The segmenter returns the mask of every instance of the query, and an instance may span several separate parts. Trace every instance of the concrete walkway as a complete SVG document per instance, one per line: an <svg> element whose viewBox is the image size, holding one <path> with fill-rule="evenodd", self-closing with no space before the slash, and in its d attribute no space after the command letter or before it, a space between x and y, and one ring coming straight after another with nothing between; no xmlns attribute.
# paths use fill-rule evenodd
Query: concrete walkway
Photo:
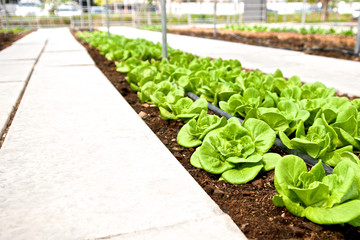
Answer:
<svg viewBox="0 0 360 240"><path fill-rule="evenodd" d="M34 66L38 59L47 39L46 31L37 31L16 42L12 46L5 49L0 52L0 118L0 137L5 129L11 113L25 86L25 85L29 78Z"/></svg>
<svg viewBox="0 0 360 240"><path fill-rule="evenodd" d="M30 78L21 102L0 153L0 239L167 239L247 239L229 217L223 213L152 132L99 70L82 46L76 42L67 29L54 29L42 30L32 34L0 53L1 68L0 101L1 116L8 117L29 76Z"/></svg>
<svg viewBox="0 0 360 240"><path fill-rule="evenodd" d="M168 43L171 47L200 56L208 56L216 58L231 59L238 59L244 68L254 69L258 69L266 73L273 73L278 68L283 72L284 76L289 77L297 75L305 82L312 82L319 81L330 87L337 89L339 93L345 93L356 96L360 96L360 62L351 61L305 54L300 52L248 45L223 41L184 36L172 34L168 34ZM127 27L111 27L111 32L116 34L123 35L129 38L136 38L141 37L156 42L161 42L161 33L143 30ZM101 29L106 31L106 28Z"/></svg>

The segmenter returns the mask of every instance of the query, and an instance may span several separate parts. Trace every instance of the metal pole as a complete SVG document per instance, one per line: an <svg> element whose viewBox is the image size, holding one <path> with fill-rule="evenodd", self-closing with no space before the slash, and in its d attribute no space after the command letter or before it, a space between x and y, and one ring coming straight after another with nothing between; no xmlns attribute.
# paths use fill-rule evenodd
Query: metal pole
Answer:
<svg viewBox="0 0 360 240"><path fill-rule="evenodd" d="M304 25L306 20L306 2L308 1L304 0L303 1L302 16L302 22L301 20L302 25Z"/></svg>
<svg viewBox="0 0 360 240"><path fill-rule="evenodd" d="M355 47L355 54L359 54L360 42L360 14L358 17L358 22L357 35L357 39Z"/></svg>
<svg viewBox="0 0 360 240"><path fill-rule="evenodd" d="M40 28L40 21L38 16L36 16L37 26L37 28Z"/></svg>
<svg viewBox="0 0 360 240"><path fill-rule="evenodd" d="M218 1L214 0L214 16L213 20L214 24L214 29L213 36L216 37L216 12L217 2Z"/></svg>
<svg viewBox="0 0 360 240"><path fill-rule="evenodd" d="M240 24L240 13L241 15L240 10L240 0L238 0L238 24Z"/></svg>
<svg viewBox="0 0 360 240"><path fill-rule="evenodd" d="M166 0L161 0L161 17L162 35L162 56L163 58L167 58L167 30L166 13Z"/></svg>
<svg viewBox="0 0 360 240"><path fill-rule="evenodd" d="M80 7L81 7L80 22L80 26L82 30L84 27L84 21L83 12L83 8L82 1Z"/></svg>
<svg viewBox="0 0 360 240"><path fill-rule="evenodd" d="M284 16L284 25L286 25L287 19L287 10L286 12L287 8L287 1L285 1L284 5L285 3Z"/></svg>
<svg viewBox="0 0 360 240"><path fill-rule="evenodd" d="M190 11L190 0L187 0L187 7L188 15L187 13L188 22L189 26L191 23L191 17L189 9Z"/></svg>
<svg viewBox="0 0 360 240"><path fill-rule="evenodd" d="M147 24L150 25L152 24L152 16L151 18L152 12L152 4L148 3L147 5L144 1L144 3L146 7L145 10L146 8L147 18Z"/></svg>
<svg viewBox="0 0 360 240"><path fill-rule="evenodd" d="M2 4L5 12L5 16L6 26L7 32L8 34L10 30L9 27L8 16L8 12L6 8L5 1L6 0L2 0Z"/></svg>
<svg viewBox="0 0 360 240"><path fill-rule="evenodd" d="M24 29L23 18L24 17L20 16L20 23L21 29Z"/></svg>
<svg viewBox="0 0 360 240"><path fill-rule="evenodd" d="M117 1L115 0L114 0L114 4L113 2L114 8L114 13L117 13L118 11Z"/></svg>
<svg viewBox="0 0 360 240"><path fill-rule="evenodd" d="M110 33L109 20L109 7L108 0L106 0L106 16L107 26L107 30L108 38L110 37Z"/></svg>
<svg viewBox="0 0 360 240"><path fill-rule="evenodd" d="M92 31L92 22L91 11L90 0L87 0L87 6L88 14L88 18L89 30Z"/></svg>
<svg viewBox="0 0 360 240"><path fill-rule="evenodd" d="M134 10L135 6L133 2L131 5L131 10L132 20L132 24L135 28L136 24L136 22L135 15L136 17L135 12L135 8Z"/></svg>

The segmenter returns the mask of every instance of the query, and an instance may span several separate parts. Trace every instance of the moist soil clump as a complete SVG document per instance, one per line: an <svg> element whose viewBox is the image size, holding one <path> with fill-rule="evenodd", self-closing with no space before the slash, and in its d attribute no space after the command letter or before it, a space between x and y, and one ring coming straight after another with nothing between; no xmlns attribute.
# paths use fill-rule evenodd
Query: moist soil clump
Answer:
<svg viewBox="0 0 360 240"><path fill-rule="evenodd" d="M29 31L25 33L19 33L15 34L13 33L0 33L0 51L8 47L8 46L12 45L12 43L20 39L30 33L32 31Z"/></svg>
<svg viewBox="0 0 360 240"><path fill-rule="evenodd" d="M315 55L351 60L356 61L360 61L360 56L353 54L356 41L355 37L330 35L310 34L304 34L292 32L259 32L243 31L218 29L216 38L213 35L213 29L191 28L182 29L173 27L168 30L169 33L199 37L223 40L227 41L244 43L246 44L263 46L279 48L305 52L305 53Z"/></svg>
<svg viewBox="0 0 360 240"><path fill-rule="evenodd" d="M251 183L240 185L235 185L229 184L224 181L216 180L220 177L206 172L206 171L193 167L190 163L191 154L196 150L193 148L185 148L179 145L176 140L178 132L184 124L180 121L166 120L161 118L158 108L145 103L141 103L136 93L131 90L129 84L125 79L126 75L116 71L115 63L107 60L97 49L83 42L76 37L85 47L99 68L144 121L182 165L208 194L220 207L227 214L228 214L249 239L360 239L360 229L349 226L351 225L339 226L322 226L313 223L304 218L295 217L284 208L278 208L273 205L272 198L277 193L274 186L274 172L271 171L259 176ZM285 155L281 150L274 147L270 150Z"/></svg>

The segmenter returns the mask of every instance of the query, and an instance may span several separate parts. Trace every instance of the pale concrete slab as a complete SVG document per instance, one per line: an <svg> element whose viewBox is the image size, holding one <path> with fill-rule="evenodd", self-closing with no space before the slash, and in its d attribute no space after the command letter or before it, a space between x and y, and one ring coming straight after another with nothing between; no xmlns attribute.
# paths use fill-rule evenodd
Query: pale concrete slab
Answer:
<svg viewBox="0 0 360 240"><path fill-rule="evenodd" d="M62 41L50 39L48 43L46 49L45 47L45 52L54 52L73 51L81 51L86 52L86 50L76 41L77 42L71 41Z"/></svg>
<svg viewBox="0 0 360 240"><path fill-rule="evenodd" d="M0 74L1 78L0 79L0 83L4 82L25 81L27 80L35 63L35 60L9 60L11 61L1 62L0 67Z"/></svg>
<svg viewBox="0 0 360 240"><path fill-rule="evenodd" d="M171 47L200 56L207 56L226 59L238 59L245 68L261 70L266 73L272 73L278 68L283 72L285 77L290 77L297 74L303 82L310 82L319 81L330 87L334 87L339 93L346 93L350 95L360 96L360 62L337 59L304 54L300 52L270 48L216 40L206 39L170 34L168 34L168 43ZM110 32L132 38L144 38L156 42L161 42L161 33L125 27L112 27Z"/></svg>
<svg viewBox="0 0 360 240"><path fill-rule="evenodd" d="M51 29L38 29L38 30L33 32L22 38L14 43L12 44L15 45L24 45L41 44L45 44L46 41L50 32L51 32Z"/></svg>
<svg viewBox="0 0 360 240"><path fill-rule="evenodd" d="M226 215L223 215L214 217L201 220L187 222L168 227L152 229L134 233L119 235L121 236L107 236L112 240L151 240L155 239L160 240L169 240L167 239L176 240L192 239L197 240L237 240L246 239L245 235L234 225L230 217ZM215 228L211 228L208 226L218 226ZM237 232L240 234L232 234Z"/></svg>
<svg viewBox="0 0 360 240"><path fill-rule="evenodd" d="M39 60L38 65L51 66L64 66L85 65L95 65L94 61L92 59L86 51L68 51L62 52L63 51L56 52L58 51L54 52L44 52Z"/></svg>
<svg viewBox="0 0 360 240"><path fill-rule="evenodd" d="M216 217L225 215L183 168L173 156L131 108L99 70L94 66L53 67L43 64L36 67L4 144L0 151L0 227L0 239L80 239L92 239L106 236L128 234L153 229L160 229L190 222L214 219L205 226L211 232L219 231L215 236L227 236L240 239L244 237L234 223L215 221ZM179 233L181 227L175 227L173 233ZM193 230L194 234L200 226L196 225Z"/></svg>
<svg viewBox="0 0 360 240"><path fill-rule="evenodd" d="M5 49L0 52L0 63L5 62L11 60L36 60L39 56L44 46L44 43L36 43L32 44L21 44L13 45Z"/></svg>
<svg viewBox="0 0 360 240"><path fill-rule="evenodd" d="M25 82L9 82L5 83L0 83L0 135L1 137L3 133L6 128L8 122L10 118L10 116L18 100L25 85Z"/></svg>
<svg viewBox="0 0 360 240"><path fill-rule="evenodd" d="M71 51L82 51L86 52L86 50L82 47L80 43L75 40L75 41L68 28L61 28L56 31L55 31L51 34L44 52L50 52Z"/></svg>

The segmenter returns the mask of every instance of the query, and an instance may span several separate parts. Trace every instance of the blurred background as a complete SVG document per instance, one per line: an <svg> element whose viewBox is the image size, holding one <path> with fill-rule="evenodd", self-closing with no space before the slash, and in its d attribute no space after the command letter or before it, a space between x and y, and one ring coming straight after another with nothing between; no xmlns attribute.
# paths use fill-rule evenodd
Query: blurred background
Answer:
<svg viewBox="0 0 360 240"><path fill-rule="evenodd" d="M215 20L219 26L238 24L265 24L284 26L300 27L306 24L313 26L346 28L351 28L355 33L357 29L357 21L360 11L360 0L300 0L296 1L284 0L221 0L178 0L166 0L167 22L168 26L175 25L180 26L211 27ZM91 25L95 27L106 25L106 11L109 10L109 22L110 26L128 25L137 27L152 26L161 26L160 0L108 0L108 5L106 0L80 0L76 1L58 0L1 0L0 13L1 28L5 28L6 24L11 27L27 28L52 27L61 27L65 26L82 28Z"/></svg>

